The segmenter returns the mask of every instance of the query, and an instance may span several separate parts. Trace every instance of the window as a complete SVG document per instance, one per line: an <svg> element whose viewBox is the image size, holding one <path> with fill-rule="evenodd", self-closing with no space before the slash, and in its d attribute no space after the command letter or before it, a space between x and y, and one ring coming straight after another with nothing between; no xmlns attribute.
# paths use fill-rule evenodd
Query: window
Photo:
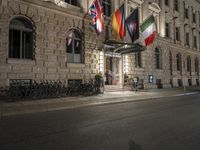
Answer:
<svg viewBox="0 0 200 150"><path fill-rule="evenodd" d="M19 17L15 18L11 21L9 29L9 58L27 59L32 59L33 57L33 28L32 23L27 19L22 17Z"/></svg>
<svg viewBox="0 0 200 150"><path fill-rule="evenodd" d="M187 58L187 71L190 72L191 72L191 59L189 55Z"/></svg>
<svg viewBox="0 0 200 150"><path fill-rule="evenodd" d="M199 36L198 41L199 45L198 48L200 52L200 33L199 31Z"/></svg>
<svg viewBox="0 0 200 150"><path fill-rule="evenodd" d="M136 52L135 55L135 67L137 67L141 68L142 66L141 56L141 52Z"/></svg>
<svg viewBox="0 0 200 150"><path fill-rule="evenodd" d="M188 8L185 8L185 12L184 15L187 20L188 18Z"/></svg>
<svg viewBox="0 0 200 150"><path fill-rule="evenodd" d="M200 49L200 33L199 31L199 36L198 40L199 46L199 51Z"/></svg>
<svg viewBox="0 0 200 150"><path fill-rule="evenodd" d="M176 27L176 41L180 41L180 28L178 27Z"/></svg>
<svg viewBox="0 0 200 150"><path fill-rule="evenodd" d="M70 63L82 63L82 37L79 31L77 30L71 30L68 34L68 36L66 40L66 44L67 58L67 62Z"/></svg>
<svg viewBox="0 0 200 150"><path fill-rule="evenodd" d="M179 52L176 56L177 67L177 71L181 71L182 67L181 69L182 66L181 63L182 60L181 59L181 54Z"/></svg>
<svg viewBox="0 0 200 150"><path fill-rule="evenodd" d="M198 14L199 21L199 28L200 26L200 12L198 13L199 15Z"/></svg>
<svg viewBox="0 0 200 150"><path fill-rule="evenodd" d="M178 81L178 87L182 87L183 85L183 83L181 79L176 80Z"/></svg>
<svg viewBox="0 0 200 150"><path fill-rule="evenodd" d="M169 23L165 23L165 34L167 38L170 38L170 30Z"/></svg>
<svg viewBox="0 0 200 150"><path fill-rule="evenodd" d="M191 86L192 86L192 80L190 79L188 79L188 85Z"/></svg>
<svg viewBox="0 0 200 150"><path fill-rule="evenodd" d="M199 73L199 63L198 58L195 58L195 71L198 75Z"/></svg>
<svg viewBox="0 0 200 150"><path fill-rule="evenodd" d="M110 0L103 0L102 3L103 1L103 5L104 15L108 17L111 16L111 4Z"/></svg>
<svg viewBox="0 0 200 150"><path fill-rule="evenodd" d="M193 38L193 47L196 48L197 48L197 37L195 35Z"/></svg>
<svg viewBox="0 0 200 150"><path fill-rule="evenodd" d="M161 0L157 0L159 1L157 2L160 7L161 7Z"/></svg>
<svg viewBox="0 0 200 150"><path fill-rule="evenodd" d="M200 85L199 80L200 79L196 79L196 85L200 86L198 85Z"/></svg>
<svg viewBox="0 0 200 150"><path fill-rule="evenodd" d="M179 11L179 9L178 0L174 0L174 9L175 11Z"/></svg>
<svg viewBox="0 0 200 150"><path fill-rule="evenodd" d="M184 34L187 36L185 38L186 42L185 40L186 44L185 42L186 46L189 46L189 33Z"/></svg>
<svg viewBox="0 0 200 150"><path fill-rule="evenodd" d="M161 50L158 48L156 48L155 51L155 59L156 69L161 69L162 67L161 60L162 62L161 54Z"/></svg>
<svg viewBox="0 0 200 150"><path fill-rule="evenodd" d="M172 54L170 50L169 55L169 62L170 66L169 64L170 72L171 76L173 73L173 69L172 62L173 64L172 58Z"/></svg>
<svg viewBox="0 0 200 150"><path fill-rule="evenodd" d="M169 0L165 0L165 5L168 6L169 6Z"/></svg>
<svg viewBox="0 0 200 150"><path fill-rule="evenodd" d="M78 6L78 4L77 0L65 0L66 3L76 6Z"/></svg>
<svg viewBox="0 0 200 150"><path fill-rule="evenodd" d="M194 11L193 14L193 23L196 23L196 15Z"/></svg>

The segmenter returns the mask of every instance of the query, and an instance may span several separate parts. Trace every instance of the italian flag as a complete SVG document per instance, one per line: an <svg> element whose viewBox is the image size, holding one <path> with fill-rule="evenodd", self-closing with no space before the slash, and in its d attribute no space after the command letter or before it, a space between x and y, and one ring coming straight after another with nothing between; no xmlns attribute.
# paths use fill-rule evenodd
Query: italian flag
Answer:
<svg viewBox="0 0 200 150"><path fill-rule="evenodd" d="M144 39L146 46L147 46L151 44L154 40L156 36L156 28L155 19L153 15L152 16L147 19L147 20L142 23L141 28L142 34L145 40Z"/></svg>

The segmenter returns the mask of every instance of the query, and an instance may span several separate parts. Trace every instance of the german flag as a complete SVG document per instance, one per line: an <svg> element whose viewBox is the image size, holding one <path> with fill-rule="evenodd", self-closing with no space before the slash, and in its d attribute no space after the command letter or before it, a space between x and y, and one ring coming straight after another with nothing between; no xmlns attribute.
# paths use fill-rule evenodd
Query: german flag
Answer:
<svg viewBox="0 0 200 150"><path fill-rule="evenodd" d="M125 28L125 18L124 3L120 8L116 10L112 17L112 26L116 34L117 38L117 39L121 39L126 35Z"/></svg>

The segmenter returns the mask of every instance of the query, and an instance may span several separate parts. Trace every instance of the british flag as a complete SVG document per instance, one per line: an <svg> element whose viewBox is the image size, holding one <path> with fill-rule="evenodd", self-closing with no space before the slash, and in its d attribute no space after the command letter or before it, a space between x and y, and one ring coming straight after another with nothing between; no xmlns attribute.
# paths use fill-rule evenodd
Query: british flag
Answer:
<svg viewBox="0 0 200 150"><path fill-rule="evenodd" d="M97 33L98 34L102 32L104 28L104 18L103 11L102 0L94 0L94 1L89 8L89 13L92 17L92 23Z"/></svg>

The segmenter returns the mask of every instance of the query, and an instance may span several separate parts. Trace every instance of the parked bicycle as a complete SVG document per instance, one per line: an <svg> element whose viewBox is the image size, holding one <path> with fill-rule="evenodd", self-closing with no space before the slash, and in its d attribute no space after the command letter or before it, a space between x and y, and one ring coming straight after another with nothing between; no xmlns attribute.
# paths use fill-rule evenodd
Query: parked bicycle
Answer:
<svg viewBox="0 0 200 150"><path fill-rule="evenodd" d="M79 95L85 96L89 96L98 94L102 92L102 87L101 89L102 84L98 82L93 80L85 81L84 83L80 82L73 82L67 86L66 82L57 81L53 80L42 80L39 82L33 80L30 84L26 84L17 82L18 81L13 80L11 85L9 87L1 88L0 91L0 99L7 100L35 99L52 98L56 97L69 96L81 96Z"/></svg>

